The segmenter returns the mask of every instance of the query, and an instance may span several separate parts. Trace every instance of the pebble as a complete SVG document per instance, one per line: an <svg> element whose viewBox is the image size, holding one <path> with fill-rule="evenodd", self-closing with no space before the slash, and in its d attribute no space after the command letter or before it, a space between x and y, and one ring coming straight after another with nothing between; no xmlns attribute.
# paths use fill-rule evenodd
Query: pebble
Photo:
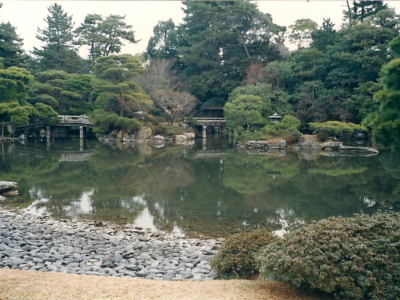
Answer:
<svg viewBox="0 0 400 300"><path fill-rule="evenodd" d="M9 210L0 206L0 268L80 274L121 277L142 278L157 280L177 281L186 280L215 280L217 276L208 263L216 253L223 239L188 238L180 234L173 234L136 227L130 225L122 226L100 222L57 219L47 216L37 216L21 209Z"/></svg>

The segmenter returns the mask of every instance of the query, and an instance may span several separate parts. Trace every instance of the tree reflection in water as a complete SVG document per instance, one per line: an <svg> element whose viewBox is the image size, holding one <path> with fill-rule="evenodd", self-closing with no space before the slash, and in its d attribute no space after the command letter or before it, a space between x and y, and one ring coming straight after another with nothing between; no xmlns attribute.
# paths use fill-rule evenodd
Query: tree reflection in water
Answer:
<svg viewBox="0 0 400 300"><path fill-rule="evenodd" d="M0 179L19 182L20 196L9 198L6 203L10 205L28 207L37 212L52 214L56 218L74 217L153 227L162 230L171 231L178 228L189 235L224 236L240 231L263 227L273 230L281 229L282 224L289 227L332 216L349 216L361 210L369 214L379 210L398 210L400 185L400 155L392 152L385 152L373 157L318 157L312 160L304 159L295 152L287 151L285 156L271 153L264 155L250 155L243 151L234 151L226 144L207 144L208 150L204 150L201 143L191 146L167 145L159 150L148 145L123 145L112 147L95 142L85 145L85 158L80 161L65 160L80 154L73 141L56 141L48 151L43 143L23 145L5 145L0 171Z"/></svg>

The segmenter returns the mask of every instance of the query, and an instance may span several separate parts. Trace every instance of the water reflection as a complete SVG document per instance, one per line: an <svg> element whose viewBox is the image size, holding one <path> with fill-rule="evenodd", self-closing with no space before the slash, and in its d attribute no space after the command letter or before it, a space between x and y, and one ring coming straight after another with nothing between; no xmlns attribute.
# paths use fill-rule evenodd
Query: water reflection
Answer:
<svg viewBox="0 0 400 300"><path fill-rule="evenodd" d="M234 151L227 141L219 139L209 139L190 145L167 145L161 149L148 144L104 145L94 141L85 141L83 146L78 140L69 141L57 140L51 144L50 151L46 142L29 142L24 145L2 144L0 179L19 182L20 196L7 199L9 205L26 207L39 214L49 213L58 218L68 217L100 220L170 231L182 231L189 235L224 236L241 231L265 226L272 230L280 230L331 216L349 216L361 210L370 214L378 210L398 210L400 186L400 155L388 151L373 157L336 157L316 156L312 159L307 155L290 151L251 155L243 151Z"/></svg>

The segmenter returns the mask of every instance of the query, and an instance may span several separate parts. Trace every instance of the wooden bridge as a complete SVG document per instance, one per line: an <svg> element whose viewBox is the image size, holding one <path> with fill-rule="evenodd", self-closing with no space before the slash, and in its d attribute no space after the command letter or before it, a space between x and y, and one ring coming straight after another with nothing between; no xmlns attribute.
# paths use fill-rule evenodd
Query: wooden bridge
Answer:
<svg viewBox="0 0 400 300"><path fill-rule="evenodd" d="M196 122L198 126L202 126L202 137L206 139L207 130L210 126L214 131L214 132L219 133L221 132L221 128L225 126L225 122L226 123L224 118L216 117L195 117Z"/></svg>
<svg viewBox="0 0 400 300"><path fill-rule="evenodd" d="M84 128L92 128L94 123L91 123L88 116L82 115L78 116L68 115L59 115L53 119L59 119L59 122L51 127L79 127L80 131L80 138L83 139L83 132ZM15 129L24 130L26 135L27 130L39 128L46 127L46 138L50 140L51 132L50 127L45 122L41 121L34 121L27 125L16 126L9 122L2 122L2 136L4 136L4 124L11 124L13 133Z"/></svg>
<svg viewBox="0 0 400 300"><path fill-rule="evenodd" d="M60 116L56 117L60 119L60 123L59 123L55 126L80 126L93 128L93 123L90 122L89 117L85 116L86 115L77 116L59 115Z"/></svg>

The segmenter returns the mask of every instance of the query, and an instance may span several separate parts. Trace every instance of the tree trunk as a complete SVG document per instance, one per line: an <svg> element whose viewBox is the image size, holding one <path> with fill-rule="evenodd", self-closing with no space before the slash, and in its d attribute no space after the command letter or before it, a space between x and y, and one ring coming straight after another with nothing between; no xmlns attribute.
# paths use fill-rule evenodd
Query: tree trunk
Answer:
<svg viewBox="0 0 400 300"><path fill-rule="evenodd" d="M349 17L349 25L351 25L351 18L352 20L351 13L351 9L349 3L349 1L347 0L346 1L348 9Z"/></svg>
<svg viewBox="0 0 400 300"><path fill-rule="evenodd" d="M242 44L246 53L246 54L249 59L251 58L249 53L245 42L239 32L236 26L236 25L233 24L234 27L238 35L239 39L239 40Z"/></svg>

